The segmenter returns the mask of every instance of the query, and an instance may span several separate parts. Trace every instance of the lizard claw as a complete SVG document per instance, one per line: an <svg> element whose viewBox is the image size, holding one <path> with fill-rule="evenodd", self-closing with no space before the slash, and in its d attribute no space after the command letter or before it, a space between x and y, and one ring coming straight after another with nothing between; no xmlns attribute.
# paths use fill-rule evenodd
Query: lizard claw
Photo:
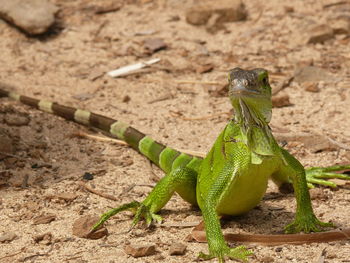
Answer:
<svg viewBox="0 0 350 263"><path fill-rule="evenodd" d="M330 222L326 223L319 220L312 214L313 215L302 217L298 217L290 224L285 227L285 232L286 234L290 234L302 232L306 233L315 232L319 232L323 231L323 228L331 227L335 227L335 225L334 224Z"/></svg>
<svg viewBox="0 0 350 263"><path fill-rule="evenodd" d="M162 217L150 211L150 207L142 203L139 203L139 206L136 211L134 219L132 223L132 227L133 227L139 222L142 217L145 219L147 227L148 227L153 223L151 222L155 221L160 224L162 221L163 220Z"/></svg>
<svg viewBox="0 0 350 263"><path fill-rule="evenodd" d="M135 212L135 214L131 227L129 231L133 229L136 224L142 219L140 218L144 218L148 227L151 225L152 221L156 221L157 223L161 223L162 221L162 217L150 211L150 207L142 203L135 201L132 202L128 203L115 208L108 211L101 216L99 221L93 226L92 230L96 230L98 228L111 217L116 214L123 211L127 210L131 210Z"/></svg>
<svg viewBox="0 0 350 263"><path fill-rule="evenodd" d="M347 165L343 166L332 166L323 168L321 167L316 167L306 168L305 170L307 183L309 188L314 188L315 186L314 184L322 185L331 187L333 188L337 187L337 184L333 182L325 180L326 179L337 179L350 180L350 176L345 174L337 173L335 172L339 172L341 171L350 169L350 165Z"/></svg>
<svg viewBox="0 0 350 263"><path fill-rule="evenodd" d="M219 261L219 263L223 263L225 262L225 258L226 256L231 259L239 260L245 262L249 261L248 260L248 256L253 255L252 251L246 249L245 246L240 246L233 248L226 247L220 251L212 252L210 254L206 254L201 252L198 256L200 258L204 260L208 260L217 257Z"/></svg>

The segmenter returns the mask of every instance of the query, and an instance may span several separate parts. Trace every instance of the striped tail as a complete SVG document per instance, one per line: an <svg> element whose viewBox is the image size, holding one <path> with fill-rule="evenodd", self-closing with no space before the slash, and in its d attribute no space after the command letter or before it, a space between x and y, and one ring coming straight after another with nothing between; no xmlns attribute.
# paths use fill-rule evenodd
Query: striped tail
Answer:
<svg viewBox="0 0 350 263"><path fill-rule="evenodd" d="M183 153L159 143L127 124L108 117L93 113L88 111L62 105L44 100L40 100L25 96L20 95L16 93L4 90L12 88L8 85L0 83L0 97L8 97L40 110L46 112L62 117L67 120L73 121L83 125L99 129L105 132L112 137L115 137L126 142L135 150L141 153L164 171L167 173L179 166L184 166L192 160L197 158Z"/></svg>

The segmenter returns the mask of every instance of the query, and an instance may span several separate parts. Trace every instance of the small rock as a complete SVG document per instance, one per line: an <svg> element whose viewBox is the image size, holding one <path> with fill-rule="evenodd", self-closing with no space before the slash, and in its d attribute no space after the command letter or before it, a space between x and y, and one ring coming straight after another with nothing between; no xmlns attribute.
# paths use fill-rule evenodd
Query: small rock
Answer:
<svg viewBox="0 0 350 263"><path fill-rule="evenodd" d="M19 0L0 0L0 17L9 22L17 26L23 30L27 33L31 35L41 34L47 31L50 26L55 22L55 14L58 12L59 8L53 4L46 0L25 0L27 1Z"/></svg>
<svg viewBox="0 0 350 263"><path fill-rule="evenodd" d="M166 21L171 22L176 22L181 20L180 16L176 15L171 15L173 16L169 16L171 17Z"/></svg>
<svg viewBox="0 0 350 263"><path fill-rule="evenodd" d="M265 263L269 263L274 262L274 258L269 256L266 256L262 258L261 257L260 262Z"/></svg>
<svg viewBox="0 0 350 263"><path fill-rule="evenodd" d="M104 14L111 12L119 11L122 6L122 4L117 2L113 3L113 0L112 3L107 4L102 6L92 6L92 8L91 8L94 12L94 13L99 15Z"/></svg>
<svg viewBox="0 0 350 263"><path fill-rule="evenodd" d="M0 235L0 243L8 243L14 240L17 236L15 233L11 232L6 232L8 233L2 233L4 234Z"/></svg>
<svg viewBox="0 0 350 263"><path fill-rule="evenodd" d="M303 82L305 83L301 83L303 84L301 85L305 91L313 92L316 93L320 91L320 88L318 87L318 83L314 82Z"/></svg>
<svg viewBox="0 0 350 263"><path fill-rule="evenodd" d="M100 69L92 69L88 77L89 80L94 81L99 78L103 76L105 73L106 72Z"/></svg>
<svg viewBox="0 0 350 263"><path fill-rule="evenodd" d="M91 215L87 215L77 219L73 224L72 231L73 231L73 235L77 236L81 238L94 239L98 239L103 237L107 235L108 231L105 227L101 227L95 231L92 231L92 227L99 221L100 217L95 215L95 216Z"/></svg>
<svg viewBox="0 0 350 263"><path fill-rule="evenodd" d="M84 172L83 179L86 180L93 180L94 179L94 175L88 172L86 172L85 174Z"/></svg>
<svg viewBox="0 0 350 263"><path fill-rule="evenodd" d="M41 206L36 202L32 201L28 201L24 203L24 207L25 207L30 211L36 214L39 210L40 208L41 210Z"/></svg>
<svg viewBox="0 0 350 263"><path fill-rule="evenodd" d="M56 219L56 215L52 214L46 214L48 215L43 215L35 217L33 220L33 224L36 225L43 224L47 224L55 220Z"/></svg>
<svg viewBox="0 0 350 263"><path fill-rule="evenodd" d="M323 43L324 42L334 37L334 33L333 29L329 26L325 24L320 24L322 25L314 25L307 30L307 39L306 43L309 44Z"/></svg>
<svg viewBox="0 0 350 263"><path fill-rule="evenodd" d="M299 82L297 83L307 82L311 82L328 81L332 80L332 76L330 75L328 71L327 71L322 68L314 66L306 66L302 67L296 68L294 75L294 81Z"/></svg>
<svg viewBox="0 0 350 263"><path fill-rule="evenodd" d="M214 65L210 63L207 64L202 65L198 65L196 68L196 73L200 74L207 73L213 70L214 69Z"/></svg>
<svg viewBox="0 0 350 263"><path fill-rule="evenodd" d="M30 119L28 115L24 114L6 114L4 120L8 125L13 126L27 126L30 121Z"/></svg>
<svg viewBox="0 0 350 263"><path fill-rule="evenodd" d="M35 243L40 243L45 245L49 245L53 243L52 242L53 237L52 233L47 233L43 234L36 236L33 238Z"/></svg>
<svg viewBox="0 0 350 263"><path fill-rule="evenodd" d="M131 100L130 96L126 95L125 95L122 100L122 102L127 103Z"/></svg>
<svg viewBox="0 0 350 263"><path fill-rule="evenodd" d="M297 139L300 141L304 144L304 146L312 152L315 153L325 151L332 151L337 149L337 147L333 144L326 138L321 136L310 135L308 136L301 136Z"/></svg>
<svg viewBox="0 0 350 263"><path fill-rule="evenodd" d="M285 13L293 13L295 11L293 6L284 6L284 9Z"/></svg>
<svg viewBox="0 0 350 263"><path fill-rule="evenodd" d="M278 252L282 252L283 248L281 247L276 247L275 250L275 252L280 253Z"/></svg>
<svg viewBox="0 0 350 263"><path fill-rule="evenodd" d="M294 141L296 144L294 145L298 145L301 143L303 144L305 148L309 149L312 153L315 153L325 151L331 151L339 149L339 146L338 146L330 141L327 137L317 134L302 133L298 135L293 135L286 133L279 133L281 134L276 134L276 137L278 141L288 141L288 145L292 145Z"/></svg>
<svg viewBox="0 0 350 263"><path fill-rule="evenodd" d="M216 15L215 22L215 26L227 22L232 22L245 20L247 17L247 12L245 6L241 0L225 0L215 1L205 0L207 1L202 1L197 5L187 10L186 15L186 20L189 24L196 25L205 25L208 23L212 16Z"/></svg>
<svg viewBox="0 0 350 263"><path fill-rule="evenodd" d="M117 166L120 166L125 167L129 166L133 164L133 159L129 156L125 156L121 159L117 159L117 158L111 160L111 163Z"/></svg>
<svg viewBox="0 0 350 263"><path fill-rule="evenodd" d="M186 251L187 247L187 246L181 243L173 243L170 248L169 253L171 255L184 255Z"/></svg>
<svg viewBox="0 0 350 263"><path fill-rule="evenodd" d="M193 236L192 234L188 234L184 239L184 241L189 242L196 242L196 241Z"/></svg>
<svg viewBox="0 0 350 263"><path fill-rule="evenodd" d="M156 254L155 245L126 245L124 248L125 253L135 258L140 257L148 256Z"/></svg>
<svg viewBox="0 0 350 263"><path fill-rule="evenodd" d="M187 23L198 26L199 25L205 25L208 21L211 15L211 14L210 10L204 10L206 9L200 10L193 8L194 9L189 9L186 13L186 19Z"/></svg>
<svg viewBox="0 0 350 263"><path fill-rule="evenodd" d="M5 159L4 158L3 162L7 170L8 169L13 169L17 166L18 167L17 163L18 159L14 157L9 157ZM4 157L6 156L0 154L0 160Z"/></svg>
<svg viewBox="0 0 350 263"><path fill-rule="evenodd" d="M63 201L70 202L76 199L77 198L77 194L73 193L58 193L60 194L56 194L55 197L58 199L65 200Z"/></svg>
<svg viewBox="0 0 350 263"><path fill-rule="evenodd" d="M292 104L289 100L289 96L287 95L281 95L279 96L273 96L272 99L272 103L273 107L277 107L278 108L282 107L291 106Z"/></svg>
<svg viewBox="0 0 350 263"><path fill-rule="evenodd" d="M327 253L327 259L333 259L338 258L338 257L337 253L331 252L329 253Z"/></svg>
<svg viewBox="0 0 350 263"><path fill-rule="evenodd" d="M10 137L3 133L0 133L0 160L6 157L9 157L5 154L1 154L1 152L9 154L13 154L14 152L14 147L12 139Z"/></svg>
<svg viewBox="0 0 350 263"><path fill-rule="evenodd" d="M344 34L349 35L350 33L350 19L335 19L337 20L332 20L330 21L330 25L334 32L334 34Z"/></svg>
<svg viewBox="0 0 350 263"><path fill-rule="evenodd" d="M166 258L161 254L156 254L158 255L155 255L153 259L156 261L162 261Z"/></svg>
<svg viewBox="0 0 350 263"><path fill-rule="evenodd" d="M156 52L167 48L167 44L162 40L164 39L158 38L149 38L144 41L144 48L146 49L147 53L152 54Z"/></svg>
<svg viewBox="0 0 350 263"><path fill-rule="evenodd" d="M28 142L28 145L32 148L43 149L47 149L48 147L48 143L46 141L42 140L33 139L32 141Z"/></svg>
<svg viewBox="0 0 350 263"><path fill-rule="evenodd" d="M72 98L73 98L80 101L86 101L94 97L94 94L88 93L81 93L79 94L73 95Z"/></svg>

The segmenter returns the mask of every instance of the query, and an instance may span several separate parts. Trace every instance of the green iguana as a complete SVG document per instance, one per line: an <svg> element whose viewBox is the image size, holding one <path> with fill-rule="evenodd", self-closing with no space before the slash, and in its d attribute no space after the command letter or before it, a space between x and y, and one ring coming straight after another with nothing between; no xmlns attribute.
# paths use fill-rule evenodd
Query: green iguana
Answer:
<svg viewBox="0 0 350 263"><path fill-rule="evenodd" d="M144 155L163 170L166 174L157 184L144 201L127 203L102 215L100 221L94 226L95 230L110 217L124 210L133 210L135 215L131 226L135 226L143 218L149 226L153 221L161 222L162 218L157 213L168 202L175 191L186 201L199 207L202 211L209 248L209 254L200 253L200 257L205 259L218 258L220 262L224 262L225 258L244 260L253 253L242 246L231 248L225 243L218 215L239 215L247 212L258 204L266 191L268 179L272 179L277 185L292 184L294 189L297 204L295 220L284 228L286 233L306 232L305 233L322 231L324 227L333 227L333 223L325 223L317 219L313 211L308 190L314 184L332 186L336 185L324 179L333 178L350 179L347 175L334 173L334 172L350 168L350 166L333 166L325 168L315 167L305 170L298 160L277 144L269 126L272 108L271 97L271 88L269 84L267 71L263 69L244 70L239 68L235 68L229 72L229 97L235 113L233 118L225 127L204 159L180 152L155 141L139 131L124 123L110 118L86 111L24 96L0 88L0 97L9 97L31 106L76 122L99 129L126 142L134 149Z"/></svg>

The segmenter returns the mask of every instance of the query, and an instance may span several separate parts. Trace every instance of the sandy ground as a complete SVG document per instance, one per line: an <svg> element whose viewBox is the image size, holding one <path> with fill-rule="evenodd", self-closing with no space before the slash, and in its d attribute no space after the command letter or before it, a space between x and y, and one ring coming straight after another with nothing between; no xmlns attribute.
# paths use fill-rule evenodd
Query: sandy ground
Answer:
<svg viewBox="0 0 350 263"><path fill-rule="evenodd" d="M305 166L322 166L350 162L350 154L346 147L350 141L350 38L345 35L338 35L322 44L304 44L308 36L305 26L311 22L326 23L345 6L323 7L331 1L267 1L245 0L249 16L246 21L225 24L226 29L213 34L207 32L203 26L189 25L184 18L186 9L196 4L196 1L126 1L119 11L96 15L88 8L94 5L106 5L111 2L78 0L74 1L55 1L61 9L59 17L61 31L41 38L29 38L4 22L0 22L0 80L13 85L17 92L85 109L124 121L162 142L174 147L205 152L210 148L214 140L229 118L230 105L226 97L213 97L209 91L219 88L202 82L217 82L225 84L227 71L234 67L250 68L261 67L269 69L274 89L290 78L299 67L312 64L328 71L331 77L318 83L319 92L309 92L297 82L293 81L278 95L288 95L292 105L274 109L272 124L274 131L295 135L306 133L313 134L315 144L320 137L332 138L340 145L332 150L311 151L306 144L297 140L289 141L286 146ZM172 226L147 229L141 226L126 234L131 222L131 214L125 213L115 216L107 224L109 236L97 240L83 239L72 235L72 224L79 217L89 214L98 215L119 204L133 200L143 200L162 173L132 149L117 144L72 136L76 132L96 133L78 125L2 98L0 108L1 132L12 139L15 157L2 159L0 163L0 236L11 231L18 237L9 243L0 243L0 262L194 262L200 251L207 251L207 245L185 241L191 229ZM333 242L328 244L286 245L271 247L247 244L256 253L249 262L350 262L350 242ZM293 219L295 204L293 194L264 199L257 208L245 215L230 221L225 227L225 232L274 234L282 232L284 225ZM333 190L322 188L322 197L313 199L314 210L322 220L334 222L340 228L349 227L350 197L348 184ZM182 222L200 222L200 211L190 206L175 195L161 213L166 223L175 225ZM162 59L161 63L145 72L127 77L114 79L106 75L93 79L100 73L153 57ZM156 255L136 259L123 253L124 244L156 244ZM143 40L155 37L162 38L169 48L150 55L144 52ZM100 191L116 197L118 201L112 201L84 190L79 184L85 173L93 173L94 179L86 183ZM175 241L187 245L186 255L169 256L169 248ZM50 214L56 219L48 224L34 224L36 216ZM212 72L201 74L197 71L198 65L213 64ZM30 120L19 126L8 125L8 118ZM153 35L139 36L134 33L155 30ZM268 190L269 195L278 191L272 183ZM198 84L185 84L178 81L198 81ZM323 250L326 261L320 261ZM41 234L48 234L41 242Z"/></svg>

